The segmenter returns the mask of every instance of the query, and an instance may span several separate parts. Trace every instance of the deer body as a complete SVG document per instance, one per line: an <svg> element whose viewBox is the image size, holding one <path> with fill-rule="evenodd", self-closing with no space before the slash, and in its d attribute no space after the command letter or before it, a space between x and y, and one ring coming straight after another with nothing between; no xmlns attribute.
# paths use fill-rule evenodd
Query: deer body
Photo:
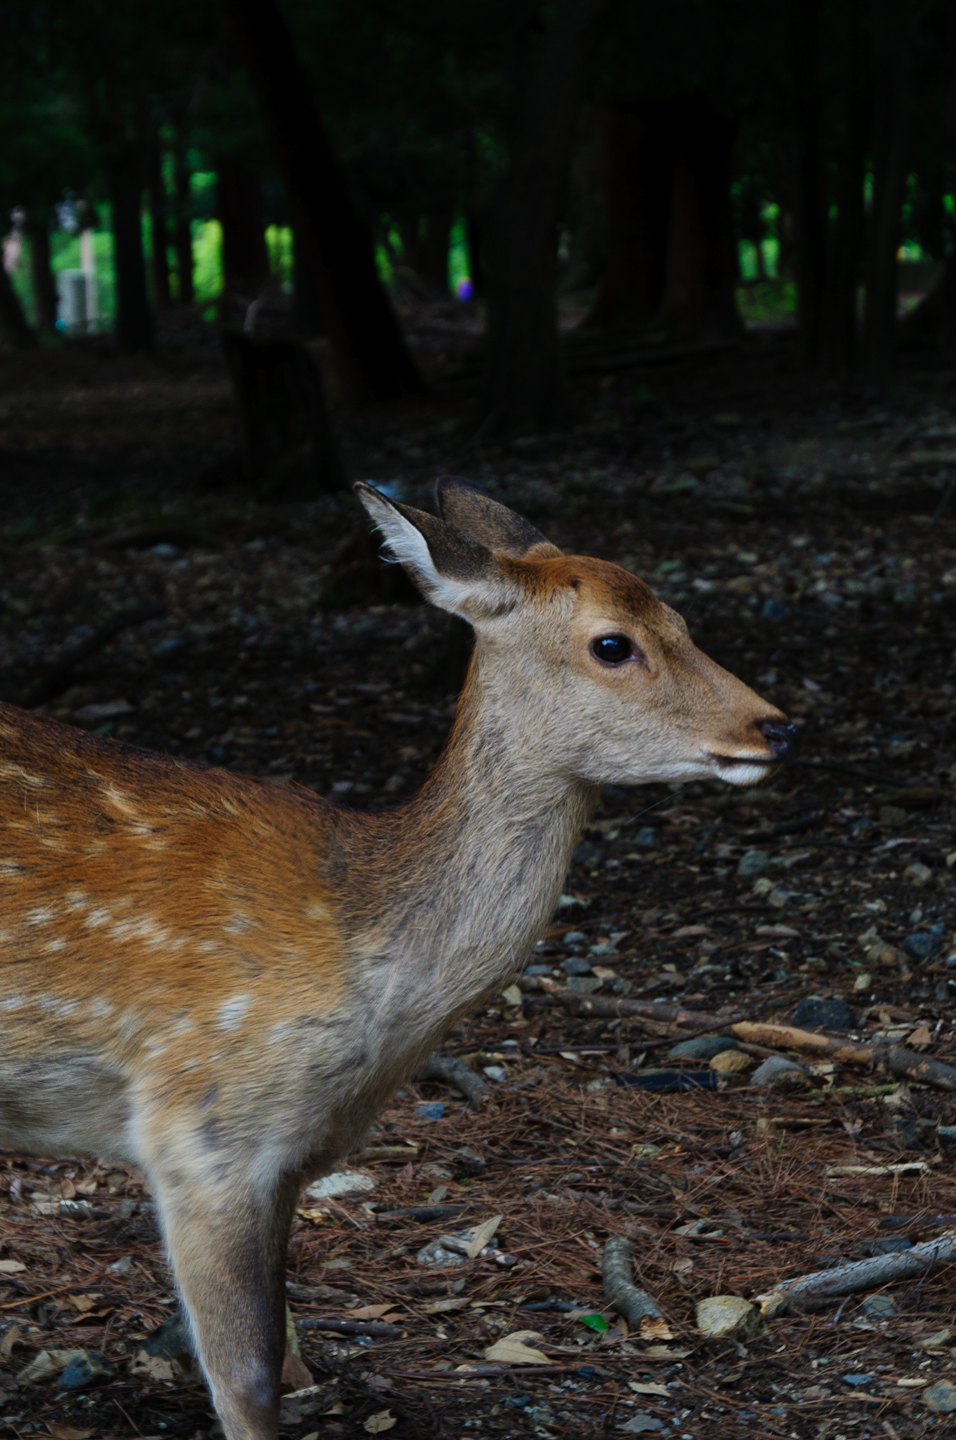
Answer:
<svg viewBox="0 0 956 1440"><path fill-rule="evenodd" d="M390 503L366 486L361 498L428 596L474 621L477 648L447 748L418 797L393 812L366 816L244 777L129 749L0 705L0 1146L42 1154L89 1152L133 1160L146 1171L206 1374L229 1440L269 1440L275 1434L284 1336L283 1270L288 1230L299 1187L353 1149L380 1105L468 1008L500 990L529 953L554 909L571 854L603 781L632 782L714 775L751 784L774 768L793 738L783 717L694 649L681 622L636 579L600 561L565 559L524 522L464 482L445 482L440 497L447 523Z"/></svg>

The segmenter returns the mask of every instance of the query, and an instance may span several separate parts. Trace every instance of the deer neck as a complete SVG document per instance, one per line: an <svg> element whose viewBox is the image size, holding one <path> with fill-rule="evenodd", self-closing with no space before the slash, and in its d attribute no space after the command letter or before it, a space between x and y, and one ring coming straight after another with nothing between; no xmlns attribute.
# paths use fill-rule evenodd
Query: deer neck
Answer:
<svg viewBox="0 0 956 1440"><path fill-rule="evenodd" d="M561 773L553 762L532 691L516 703L513 685L494 673L497 666L479 651L474 657L446 749L419 794L406 807L368 822L363 846L369 859L355 873L364 890L360 906L374 923L362 925L365 951L397 963L401 981L424 984L436 1010L437 1029L452 1021L487 994L495 994L526 959L555 909L574 848L597 800L598 790ZM369 885L375 852L394 855L381 885Z"/></svg>

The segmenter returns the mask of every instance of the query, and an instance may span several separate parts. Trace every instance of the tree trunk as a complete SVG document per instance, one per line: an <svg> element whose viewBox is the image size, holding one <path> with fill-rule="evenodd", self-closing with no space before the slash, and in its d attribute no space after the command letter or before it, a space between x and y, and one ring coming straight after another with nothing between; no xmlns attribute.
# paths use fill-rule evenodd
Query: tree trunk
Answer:
<svg viewBox="0 0 956 1440"><path fill-rule="evenodd" d="M153 348L154 342L153 318L148 299L143 243L141 206L142 182L138 145L133 141L123 137L115 139L109 149L106 162L107 186L111 205L117 308L116 331L119 348L126 354Z"/></svg>
<svg viewBox="0 0 956 1440"><path fill-rule="evenodd" d="M897 254L901 235L901 211L905 190L914 101L914 71L917 18L916 8L897 0L871 0L871 58L873 93L872 154L874 181L867 250L864 367L868 379L882 390L891 385L894 373L898 272Z"/></svg>
<svg viewBox="0 0 956 1440"><path fill-rule="evenodd" d="M664 285L657 321L673 338L687 339L703 334L731 337L740 334L742 326L736 306L737 263L730 194L733 143L736 133L736 121L721 114L705 100L685 98L663 107L673 132L674 152Z"/></svg>
<svg viewBox="0 0 956 1440"><path fill-rule="evenodd" d="M820 93L818 71L819 22L821 0L790 0L789 11L794 96L798 133L794 216L795 228L799 335L802 361L808 367L816 366L820 360L824 289L826 276L826 235L824 206L821 185L820 121Z"/></svg>
<svg viewBox="0 0 956 1440"><path fill-rule="evenodd" d="M326 332L326 320L323 305L323 272L320 258L317 254L310 230L292 200L293 262L293 310L296 329L302 337L318 337Z"/></svg>
<svg viewBox="0 0 956 1440"><path fill-rule="evenodd" d="M146 147L146 178L148 187L151 228L151 265L153 277L154 302L158 309L168 309L171 302L168 254L168 204L162 172L162 156L158 137L152 137Z"/></svg>
<svg viewBox="0 0 956 1440"><path fill-rule="evenodd" d="M837 215L831 242L822 324L822 356L826 370L832 375L846 374L856 365L858 345L858 289L861 277L864 224L863 199L868 103L867 98L865 40L863 21L863 0L848 0L848 59L846 77L846 106L838 172Z"/></svg>
<svg viewBox="0 0 956 1440"><path fill-rule="evenodd" d="M51 261L51 249L48 213L44 211L28 213L25 228L30 241L30 267L37 326L40 330L50 332L55 331L58 312L58 299Z"/></svg>
<svg viewBox="0 0 956 1440"><path fill-rule="evenodd" d="M320 123L306 74L295 53L292 38L275 0L227 0L290 193L296 201L322 266L323 310L345 393L354 399L389 399L423 392L423 388L377 274L369 238L355 216L342 175Z"/></svg>
<svg viewBox="0 0 956 1440"><path fill-rule="evenodd" d="M451 226L451 215L446 213L432 213L422 217L413 217L400 225L400 229L404 250L404 263L414 270L430 292L437 298L448 297L448 260Z"/></svg>
<svg viewBox="0 0 956 1440"><path fill-rule="evenodd" d="M611 111L608 124L608 166L606 263L600 289L586 325L618 329L644 324L656 314L663 298L671 188L673 173L673 148L668 126L663 125L660 107L647 106L637 109L618 107Z"/></svg>
<svg viewBox="0 0 956 1440"><path fill-rule="evenodd" d="M540 20L543 35L537 43L520 100L511 139L510 169L502 196L491 212L491 266L488 282L488 348L482 400L482 433L544 429L567 420L563 380L560 369L555 292L558 212L591 55L610 0L564 0L551 16Z"/></svg>
<svg viewBox="0 0 956 1440"><path fill-rule="evenodd" d="M222 229L222 246L225 295L249 303L257 296L268 279L270 272L268 251L265 238L265 201L261 175L238 158L231 156L219 156L215 162L217 177L217 210Z"/></svg>
<svg viewBox="0 0 956 1440"><path fill-rule="evenodd" d="M175 224L175 245L177 261L178 299L181 305L192 305L194 298L193 263L191 221L191 200L190 177L185 145L182 141L178 141L174 154L176 215Z"/></svg>
<svg viewBox="0 0 956 1440"><path fill-rule="evenodd" d="M36 336L27 323L19 298L13 286L10 276L1 262L0 265L0 331L16 349L28 349L34 347L37 342Z"/></svg>

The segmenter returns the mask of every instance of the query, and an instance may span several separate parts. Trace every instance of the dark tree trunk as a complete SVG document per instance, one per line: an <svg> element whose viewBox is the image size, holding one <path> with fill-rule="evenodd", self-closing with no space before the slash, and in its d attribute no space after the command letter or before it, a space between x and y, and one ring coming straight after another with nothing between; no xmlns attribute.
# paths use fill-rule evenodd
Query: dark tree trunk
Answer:
<svg viewBox="0 0 956 1440"><path fill-rule="evenodd" d="M898 338L902 344L934 344L945 350L950 350L956 342L956 256L951 255L945 262L944 267L935 284L919 303L898 325Z"/></svg>
<svg viewBox="0 0 956 1440"><path fill-rule="evenodd" d="M914 67L917 20L915 9L898 0L871 0L871 67L873 91L873 114L871 144L874 180L867 252L863 366L869 380L882 389L891 384L894 375L898 276L897 254L901 235L901 211L905 190L913 114Z"/></svg>
<svg viewBox="0 0 956 1440"><path fill-rule="evenodd" d="M293 307L296 329L301 336L314 337L325 334L326 322L323 304L323 269L313 241L311 232L292 201L293 259Z"/></svg>
<svg viewBox="0 0 956 1440"><path fill-rule="evenodd" d="M664 285L657 321L672 337L685 339L704 334L731 337L740 334L742 326L736 306L737 262L730 194L733 146L737 121L721 114L705 100L694 98L669 103L667 109L672 117L674 153Z"/></svg>
<svg viewBox="0 0 956 1440"><path fill-rule="evenodd" d="M307 76L295 53L292 38L275 0L228 0L228 8L236 25L287 184L311 236L322 267L323 308L344 391L352 398L388 399L424 390L378 277L369 238L355 216L342 175L319 120Z"/></svg>
<svg viewBox="0 0 956 1440"><path fill-rule="evenodd" d="M509 174L502 195L491 214L491 269L488 279L488 348L482 400L482 433L547 428L567 421L567 412L559 356L555 293L558 212L591 55L610 0L564 0L542 24L543 34L536 44L512 132Z"/></svg>
<svg viewBox="0 0 956 1440"><path fill-rule="evenodd" d="M324 390L317 358L307 344L296 340L263 339L224 330L222 341L237 403L241 436L242 466L245 477L261 494L303 498L346 485L325 401Z"/></svg>
<svg viewBox="0 0 956 1440"><path fill-rule="evenodd" d="M847 374L857 363L858 339L858 292L862 270L863 232L863 193L866 141L868 127L865 40L863 21L863 0L848 0L846 104L837 183L837 216L832 235L822 322L822 354L825 367L831 375Z"/></svg>
<svg viewBox="0 0 956 1440"><path fill-rule="evenodd" d="M222 229L224 288L227 295L241 298L248 303L257 296L268 279L270 271L268 251L265 238L265 201L261 175L235 156L221 156L214 161L217 173L217 210Z"/></svg>
<svg viewBox="0 0 956 1440"><path fill-rule="evenodd" d="M168 309L171 302L168 250L169 239L168 226L168 202L162 174L162 156L158 137L152 137L146 147L146 181L148 186L151 229L151 266L153 278L154 303L158 309Z"/></svg>
<svg viewBox="0 0 956 1440"><path fill-rule="evenodd" d="M826 275L826 236L820 154L820 92L818 71L819 21L821 0L790 0L789 9L794 95L798 134L794 217L795 227L799 335L802 360L806 366L815 366L820 360L824 290Z"/></svg>
<svg viewBox="0 0 956 1440"><path fill-rule="evenodd" d="M10 276L1 262L0 265L0 331L16 349L26 349L34 347L37 342L36 336L27 323L19 298L13 286Z"/></svg>
<svg viewBox="0 0 956 1440"><path fill-rule="evenodd" d="M631 107L613 109L608 120L608 168L606 264L602 284L587 324L607 328L629 327L647 323L657 312L663 297L673 165L673 150L669 129L662 121L661 107L642 107L639 113Z"/></svg>
<svg viewBox="0 0 956 1440"><path fill-rule="evenodd" d="M180 304L191 305L194 300L190 175L184 143L178 142L174 152L176 218L175 223L175 247L177 260L178 298Z"/></svg>
<svg viewBox="0 0 956 1440"><path fill-rule="evenodd" d="M55 330L58 311L58 299L51 261L51 247L48 215L45 211L28 214L25 228L30 241L30 266L37 325L40 330L50 332Z"/></svg>
<svg viewBox="0 0 956 1440"><path fill-rule="evenodd" d="M139 149L136 143L126 138L118 138L110 147L106 163L107 186L111 205L117 308L116 332L119 348L126 354L152 348L154 341L153 318L148 299L141 218L142 183Z"/></svg>

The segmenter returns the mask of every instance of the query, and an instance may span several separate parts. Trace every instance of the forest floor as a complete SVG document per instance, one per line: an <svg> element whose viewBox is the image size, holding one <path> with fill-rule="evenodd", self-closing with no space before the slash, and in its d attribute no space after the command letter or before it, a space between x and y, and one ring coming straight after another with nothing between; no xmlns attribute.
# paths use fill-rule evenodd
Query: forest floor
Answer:
<svg viewBox="0 0 956 1440"><path fill-rule="evenodd" d="M687 615L696 642L803 726L803 756L762 790L735 792L714 784L605 790L600 812L576 855L560 910L520 986L457 1028L445 1049L488 1077L493 1095L478 1113L437 1082L409 1084L393 1098L354 1165L375 1187L303 1199L290 1247L289 1298L313 1388L284 1403L282 1436L600 1435L856 1437L956 1437L956 1393L934 1383L952 1376L956 1322L952 1267L886 1287L883 1311L863 1294L776 1318L749 1340L705 1341L694 1308L708 1295L756 1296L789 1277L933 1237L956 1223L953 1153L938 1130L956 1122L956 1097L944 1089L825 1057L785 1092L694 1062L694 1088L667 1051L683 1032L668 1005L713 1015L716 1035L735 1019L788 1023L803 999L847 1003L807 1029L896 1038L927 1057L956 1064L956 748L956 500L937 518L956 464L956 372L932 358L908 356L892 403L800 377L789 336L765 332L726 352L578 367L573 430L491 446L471 441L469 372L420 347L437 378L431 400L343 417L338 426L348 475L391 483L423 507L437 473L468 474L566 547L621 562ZM96 342L0 359L0 695L12 700L48 695L45 712L97 732L374 809L402 801L426 775L448 731L466 650L450 621L395 589L395 574L362 558L360 510L350 494L282 504L259 499L239 482L229 390L214 340L192 338L154 360L121 361ZM149 1197L131 1168L88 1160L2 1156L0 1167L0 1430L15 1437L204 1436L214 1431L209 1401L184 1357L147 1353L148 1337L176 1313ZM631 1237L639 1279L665 1313L656 1333L628 1332L602 1295L600 1253L610 1235ZM555 994L571 974L582 998L662 1001L661 1020L590 1015ZM427 1245L501 1216L493 1242L477 1257L418 1258ZM484 1351L516 1333L548 1363L508 1365ZM106 1357L99 1385L63 1364L71 1349ZM68 672L55 665L86 641L89 653Z"/></svg>

